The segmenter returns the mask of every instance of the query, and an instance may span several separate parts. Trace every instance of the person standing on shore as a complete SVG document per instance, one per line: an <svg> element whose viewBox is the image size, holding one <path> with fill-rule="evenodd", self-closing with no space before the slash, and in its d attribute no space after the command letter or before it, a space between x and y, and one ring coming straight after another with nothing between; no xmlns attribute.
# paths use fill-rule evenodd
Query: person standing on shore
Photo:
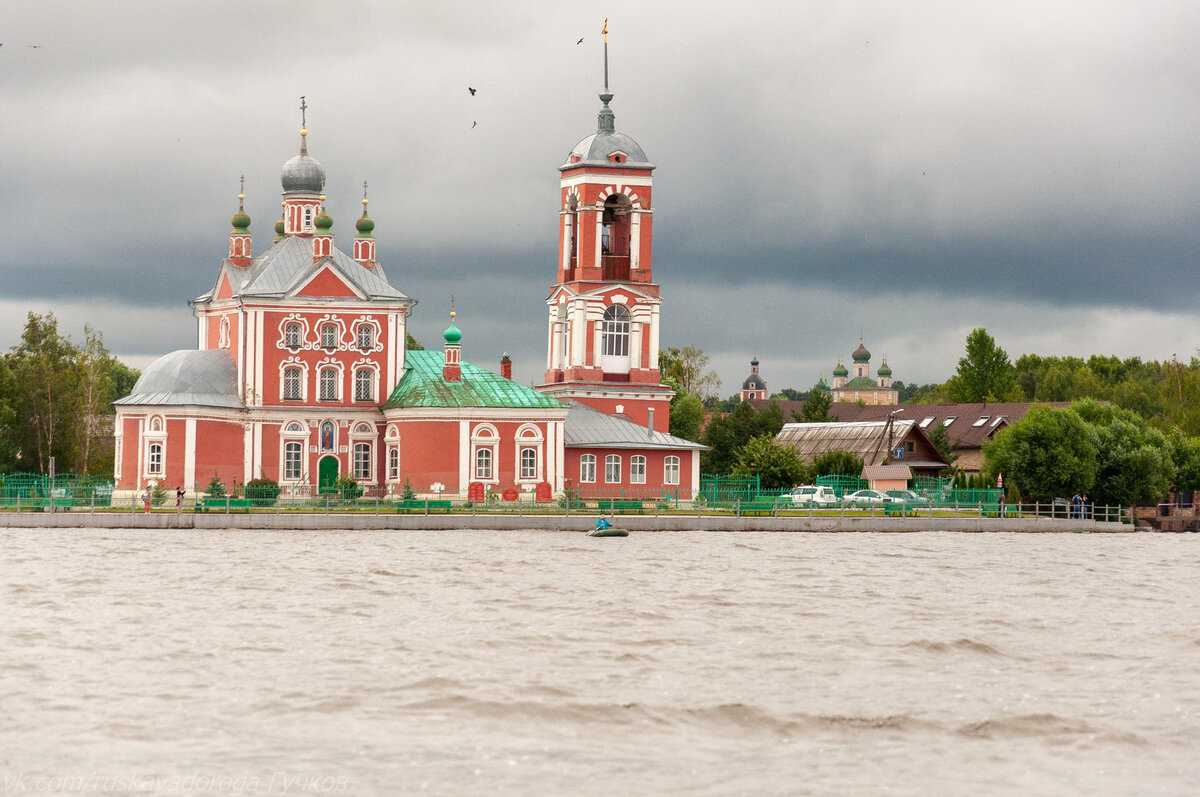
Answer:
<svg viewBox="0 0 1200 797"><path fill-rule="evenodd" d="M1082 517L1082 497L1077 493L1072 496L1071 503L1071 519L1078 519Z"/></svg>
<svg viewBox="0 0 1200 797"><path fill-rule="evenodd" d="M176 506L177 514L181 514L182 511L183 499L185 492L182 487L177 485L176 494Z"/></svg>

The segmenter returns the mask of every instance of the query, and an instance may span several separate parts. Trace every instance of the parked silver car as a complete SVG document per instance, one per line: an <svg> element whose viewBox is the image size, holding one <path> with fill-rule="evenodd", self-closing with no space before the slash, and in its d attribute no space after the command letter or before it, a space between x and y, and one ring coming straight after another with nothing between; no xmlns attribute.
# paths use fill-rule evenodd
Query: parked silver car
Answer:
<svg viewBox="0 0 1200 797"><path fill-rule="evenodd" d="M795 487L785 495L785 500L789 500L794 506L815 507L826 507L837 506L840 501L831 487L823 486L804 485Z"/></svg>
<svg viewBox="0 0 1200 797"><path fill-rule="evenodd" d="M877 490L866 489L853 492L845 497L845 502L851 505L865 508L872 507L879 507L884 505L899 502L895 498Z"/></svg>

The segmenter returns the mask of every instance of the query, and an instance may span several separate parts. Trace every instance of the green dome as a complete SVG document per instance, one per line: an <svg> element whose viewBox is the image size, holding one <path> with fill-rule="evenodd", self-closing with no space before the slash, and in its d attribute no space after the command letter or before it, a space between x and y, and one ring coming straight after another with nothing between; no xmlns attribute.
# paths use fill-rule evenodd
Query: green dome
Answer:
<svg viewBox="0 0 1200 797"><path fill-rule="evenodd" d="M275 224L274 229L275 233L279 236L283 236L285 231L285 224L283 219L279 219Z"/></svg>
<svg viewBox="0 0 1200 797"><path fill-rule="evenodd" d="M374 221L368 217L365 212L357 221L355 226L357 231L364 236L370 236L374 229L375 225Z"/></svg>
<svg viewBox="0 0 1200 797"><path fill-rule="evenodd" d="M315 227L322 232L327 232L333 227L333 220L326 212L323 206L314 222Z"/></svg>
<svg viewBox="0 0 1200 797"><path fill-rule="evenodd" d="M877 372L879 376L884 377L889 377L892 375L892 371L885 360L881 365Z"/></svg>
<svg viewBox="0 0 1200 797"><path fill-rule="evenodd" d="M244 210L240 209L231 216L231 225L237 230L244 232L251 226L251 218Z"/></svg>
<svg viewBox="0 0 1200 797"><path fill-rule="evenodd" d="M848 371L844 364L839 361L833 372L834 377L843 377L848 376Z"/></svg>
<svg viewBox="0 0 1200 797"><path fill-rule="evenodd" d="M864 363L869 362L871 355L861 341L857 348L852 353L852 358L855 363Z"/></svg>
<svg viewBox="0 0 1200 797"><path fill-rule="evenodd" d="M462 338L462 333L452 319L450 325L444 330L443 337L446 344L458 344Z"/></svg>

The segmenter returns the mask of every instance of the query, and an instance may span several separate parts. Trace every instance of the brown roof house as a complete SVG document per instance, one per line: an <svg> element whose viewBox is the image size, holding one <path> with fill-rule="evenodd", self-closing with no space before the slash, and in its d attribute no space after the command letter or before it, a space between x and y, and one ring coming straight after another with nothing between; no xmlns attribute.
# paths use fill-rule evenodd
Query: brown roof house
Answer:
<svg viewBox="0 0 1200 797"><path fill-rule="evenodd" d="M801 457L810 462L821 454L831 451L848 451L860 457L866 466L893 464L905 464L915 475L933 475L948 466L940 458L925 432L913 420L896 420L890 423L886 421L798 423L786 423L776 437L776 442L793 448Z"/></svg>
<svg viewBox="0 0 1200 797"><path fill-rule="evenodd" d="M904 464L889 464L885 465L865 465L861 474L861 478L867 481L870 489L882 491L907 489L909 481L913 476L911 467Z"/></svg>

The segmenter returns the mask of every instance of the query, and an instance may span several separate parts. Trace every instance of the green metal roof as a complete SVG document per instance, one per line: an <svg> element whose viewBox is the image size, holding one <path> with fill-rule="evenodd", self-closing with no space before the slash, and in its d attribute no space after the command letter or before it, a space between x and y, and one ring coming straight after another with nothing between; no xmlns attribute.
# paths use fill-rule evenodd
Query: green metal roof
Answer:
<svg viewBox="0 0 1200 797"><path fill-rule="evenodd" d="M876 381L868 377L856 377L848 382L843 389L881 389Z"/></svg>
<svg viewBox="0 0 1200 797"><path fill-rule="evenodd" d="M440 351L422 350L408 350L405 359L405 372L383 408L401 408L486 407L566 409L565 405L552 397L502 377L498 374L465 361L461 363L462 381L450 382L443 380L444 353Z"/></svg>

